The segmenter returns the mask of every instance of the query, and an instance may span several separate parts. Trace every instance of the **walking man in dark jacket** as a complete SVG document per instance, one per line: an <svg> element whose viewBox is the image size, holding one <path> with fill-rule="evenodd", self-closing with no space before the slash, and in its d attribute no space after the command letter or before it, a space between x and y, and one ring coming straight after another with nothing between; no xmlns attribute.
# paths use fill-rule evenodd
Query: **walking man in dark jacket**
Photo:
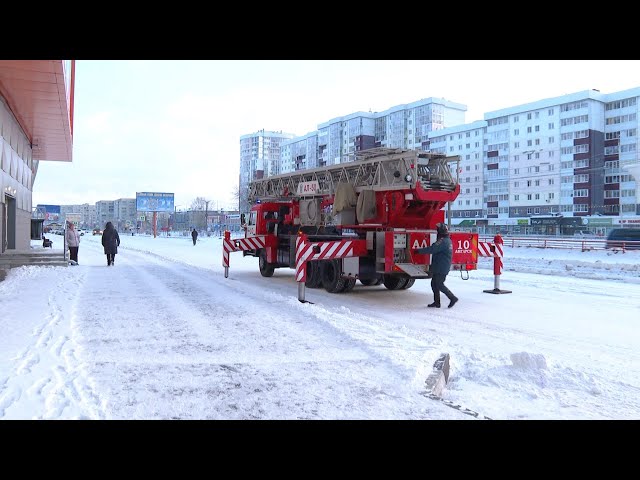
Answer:
<svg viewBox="0 0 640 480"><path fill-rule="evenodd" d="M194 227L191 233L194 247L196 245L197 237L198 237L198 233L196 229Z"/></svg>
<svg viewBox="0 0 640 480"><path fill-rule="evenodd" d="M453 307L458 299L444 284L451 267L452 259L452 244L446 224L441 223L437 223L437 239L435 243L427 247L414 250L414 253L423 254L432 254L430 270L432 274L431 286L434 297L434 302L428 305L428 307L440 308L440 292L444 293L450 301L448 308Z"/></svg>

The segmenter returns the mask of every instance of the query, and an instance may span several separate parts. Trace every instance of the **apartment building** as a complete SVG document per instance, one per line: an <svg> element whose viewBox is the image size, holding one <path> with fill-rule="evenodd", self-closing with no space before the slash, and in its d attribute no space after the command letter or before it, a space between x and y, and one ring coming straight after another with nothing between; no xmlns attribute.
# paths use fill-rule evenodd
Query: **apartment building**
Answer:
<svg viewBox="0 0 640 480"><path fill-rule="evenodd" d="M620 223L620 218L633 222L640 213L639 191L635 177L638 173L638 88L605 95L593 89L486 113L484 121L443 129L431 135L429 146L430 150L461 156L458 172L462 193L451 207L452 224L481 225L529 225L528 219L540 215L556 215L566 217L616 216L618 220L597 218L585 219L583 223L603 226ZM463 223L467 218L478 221Z"/></svg>
<svg viewBox="0 0 640 480"><path fill-rule="evenodd" d="M79 228L90 229L98 226L96 214L96 206L85 203L86 204L70 205L61 205L60 210L61 218L64 220L67 214L80 214Z"/></svg>
<svg viewBox="0 0 640 480"><path fill-rule="evenodd" d="M355 152L376 147L423 149L428 143L428 136L432 131L464 122L467 106L443 99L427 98L412 103L395 106L382 112L357 112L330 120L318 125L318 130L299 137L283 141L281 147L280 168L272 170L282 173L343 163L355 160Z"/></svg>
<svg viewBox="0 0 640 480"><path fill-rule="evenodd" d="M107 222L111 221L116 229L123 231L135 228L137 224L138 217L136 207L136 198L122 198L115 200L104 200L96 202L95 207L97 227L104 228Z"/></svg>
<svg viewBox="0 0 640 480"><path fill-rule="evenodd" d="M280 161L274 160L270 171L282 173L351 161L355 152L374 147L421 149L459 156L459 161L451 166L461 185L461 194L450 208L452 225L477 226L487 234L532 225L531 218L550 216L582 218L576 224L593 226L601 232L615 225L640 223L640 189L635 178L640 178L640 163L638 159L638 115L640 87L608 94L587 90L485 113L484 120L464 124L466 106L440 99L430 98L391 108L383 112L357 112L322 123L316 132L282 141Z"/></svg>
<svg viewBox="0 0 640 480"><path fill-rule="evenodd" d="M247 196L248 184L255 179L260 179L266 176L270 176L280 172L281 156L281 145L283 141L294 138L294 134L270 131L266 131L263 129L254 133L240 136L239 204L241 211L248 211L250 207L247 200Z"/></svg>

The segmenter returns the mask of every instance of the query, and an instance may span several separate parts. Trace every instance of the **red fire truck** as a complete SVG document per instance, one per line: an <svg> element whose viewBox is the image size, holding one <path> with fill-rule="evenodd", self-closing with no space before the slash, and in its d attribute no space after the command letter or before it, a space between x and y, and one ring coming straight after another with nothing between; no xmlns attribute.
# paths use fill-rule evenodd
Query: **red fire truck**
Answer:
<svg viewBox="0 0 640 480"><path fill-rule="evenodd" d="M297 269L304 262L304 286L311 288L322 288L332 293L348 292L359 282L366 286L383 284L389 290L408 289L419 279L430 278L431 256L411 253L415 249L432 244L436 238L436 224L445 220L444 208L458 197L460 188L457 177L459 157L417 150L376 148L357 152L352 162L282 174L253 181L249 186L248 198L253 205L247 216L243 214L244 238L225 239L223 265L228 275L229 253L239 251L258 258L259 270L263 277L271 277L278 268ZM477 269L478 253L478 235L474 233L450 232L453 248L452 269L466 272Z"/></svg>

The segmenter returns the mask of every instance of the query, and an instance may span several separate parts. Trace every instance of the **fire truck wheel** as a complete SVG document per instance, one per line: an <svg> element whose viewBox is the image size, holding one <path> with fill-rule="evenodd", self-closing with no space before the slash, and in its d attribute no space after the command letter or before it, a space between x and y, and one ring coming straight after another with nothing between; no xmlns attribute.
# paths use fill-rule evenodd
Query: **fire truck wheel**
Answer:
<svg viewBox="0 0 640 480"><path fill-rule="evenodd" d="M267 260L266 250L262 249L259 256L259 268L260 272L263 277L270 277L273 275L275 268L273 265L268 263Z"/></svg>
<svg viewBox="0 0 640 480"><path fill-rule="evenodd" d="M375 286L379 285L383 283L384 277L383 275L378 275L378 276L372 279L360 279L360 281L363 285L368 286Z"/></svg>
<svg viewBox="0 0 640 480"><path fill-rule="evenodd" d="M414 284L415 282L415 278L409 278L406 283L402 288L403 289L407 289L411 288Z"/></svg>
<svg viewBox="0 0 640 480"><path fill-rule="evenodd" d="M341 277L341 269L339 264L339 260L334 259L332 260L326 261L322 269L322 284L326 291L330 293L339 293L343 291L345 287L346 278Z"/></svg>
<svg viewBox="0 0 640 480"><path fill-rule="evenodd" d="M312 288L319 288L322 284L321 270L319 261L311 261L307 263L307 269L306 276L305 287Z"/></svg>
<svg viewBox="0 0 640 480"><path fill-rule="evenodd" d="M344 289L341 291L344 293L346 293L352 290L353 290L354 287L356 283L356 279L354 278L347 278L346 280Z"/></svg>
<svg viewBox="0 0 640 480"><path fill-rule="evenodd" d="M397 290L402 289L407 282L408 279L406 277L402 277L391 275L385 274L383 283L387 289L392 290Z"/></svg>

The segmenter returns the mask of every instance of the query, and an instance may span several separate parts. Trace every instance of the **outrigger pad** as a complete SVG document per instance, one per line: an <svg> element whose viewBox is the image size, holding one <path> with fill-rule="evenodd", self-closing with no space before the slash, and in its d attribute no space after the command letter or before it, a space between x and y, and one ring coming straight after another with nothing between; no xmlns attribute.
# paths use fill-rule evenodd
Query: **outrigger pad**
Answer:
<svg viewBox="0 0 640 480"><path fill-rule="evenodd" d="M442 353L434 363L432 372L425 381L425 383L428 393L437 397L440 397L444 388L448 382L449 374L449 365L450 355L447 353Z"/></svg>
<svg viewBox="0 0 640 480"><path fill-rule="evenodd" d="M501 294L513 293L509 290L494 289L492 290L483 290L484 293Z"/></svg>

